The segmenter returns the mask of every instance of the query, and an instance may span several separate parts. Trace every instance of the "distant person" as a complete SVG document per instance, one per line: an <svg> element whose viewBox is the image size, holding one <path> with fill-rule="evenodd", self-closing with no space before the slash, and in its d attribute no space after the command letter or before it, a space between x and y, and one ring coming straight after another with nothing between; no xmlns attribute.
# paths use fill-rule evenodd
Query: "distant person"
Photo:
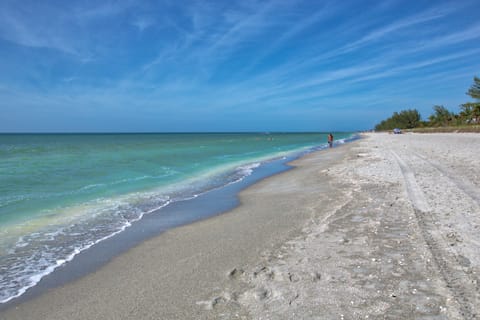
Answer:
<svg viewBox="0 0 480 320"><path fill-rule="evenodd" d="M328 136L328 143L330 148L334 147L333 146L333 140L334 138L332 134L330 133Z"/></svg>

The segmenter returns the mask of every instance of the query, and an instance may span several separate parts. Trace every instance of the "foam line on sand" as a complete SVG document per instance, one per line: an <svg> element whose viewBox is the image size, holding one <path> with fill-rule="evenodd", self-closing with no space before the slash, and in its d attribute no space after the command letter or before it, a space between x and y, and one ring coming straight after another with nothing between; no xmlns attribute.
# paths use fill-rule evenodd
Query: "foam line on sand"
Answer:
<svg viewBox="0 0 480 320"><path fill-rule="evenodd" d="M296 168L261 181L240 194L240 206L226 214L171 230L144 242L113 260L95 272L0 313L0 319L332 319L432 319L474 319L479 315L480 297L480 204L477 196L480 192L480 163L476 154L480 147L480 134L406 134L402 135L370 134L363 139L340 147L311 154L293 162Z"/></svg>

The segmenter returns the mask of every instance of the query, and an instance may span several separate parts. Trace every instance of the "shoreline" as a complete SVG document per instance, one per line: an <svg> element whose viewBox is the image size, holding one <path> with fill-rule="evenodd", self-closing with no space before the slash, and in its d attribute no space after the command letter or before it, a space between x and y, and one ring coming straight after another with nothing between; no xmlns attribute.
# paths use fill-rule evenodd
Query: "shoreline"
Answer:
<svg viewBox="0 0 480 320"><path fill-rule="evenodd" d="M480 134L387 135L375 133L343 146L307 155L290 163L296 168L262 180L242 191L239 196L240 206L223 214L170 230L143 242L113 259L96 271L0 313L0 319L129 319L358 319L362 318L461 319L475 319L479 313L480 291L476 284L480 282L480 197L480 160L475 156L480 143Z"/></svg>
<svg viewBox="0 0 480 320"><path fill-rule="evenodd" d="M0 200L3 237L0 246L0 266L4 271L0 280L0 305L21 295L47 275L69 262L80 253L113 236L122 232L144 216L163 209L176 202L190 201L207 192L242 180L247 176L257 172L256 168L273 160L293 157L322 148L323 133L258 135L249 133L234 135L170 135L110 137L106 136L84 137L46 137L34 136L24 139L18 136L4 138L1 144L16 152L8 153L5 160L6 174L3 186L6 192ZM49 169L72 176L68 179L57 173L49 177ZM79 164L73 163L68 159L82 153ZM338 136L347 140L351 133ZM44 146L37 150L35 146Z"/></svg>
<svg viewBox="0 0 480 320"><path fill-rule="evenodd" d="M313 152L323 151L327 148L321 148L317 150L299 153L286 157L267 161L255 170L253 174L246 176L240 181L214 189L200 195L196 198L175 202L166 207L144 216L141 220L137 221L130 227L97 243L93 246L76 254L74 260L57 268L52 272L43 277L40 281L21 295L5 303L0 304L0 312L26 302L50 290L81 278L95 271L100 268L111 260L152 237L156 237L170 229L201 220L211 218L229 211L239 205L238 197L240 192L260 181L271 177L293 168L289 163ZM354 141L359 138L352 137Z"/></svg>
<svg viewBox="0 0 480 320"><path fill-rule="evenodd" d="M115 234L76 254L73 260L56 268L53 272L43 276L41 280L23 294L4 303L0 304L0 312L16 306L40 295L50 289L69 283L87 275L101 267L117 256L126 252L130 249L151 238L158 236L171 229L205 219L208 219L229 211L238 206L238 195L242 190L251 186L257 182L293 168L287 164L289 160L281 159L275 159L269 161L257 168L253 174L244 177L241 181L225 185L219 188L213 189L201 194L194 198L174 202L165 207L148 214L124 230ZM223 199L213 205L207 203L216 198Z"/></svg>
<svg viewBox="0 0 480 320"><path fill-rule="evenodd" d="M59 269L58 272L54 273L51 278L58 278L53 280L53 284L48 284L48 275L45 279L44 283L28 292L23 296L6 304L0 311L0 318L2 318L2 313L7 313L20 309L24 306L32 305L36 304L35 301L39 301L45 299L49 300L48 296L54 292L61 291L67 287L74 286L78 283L81 283L90 278L102 270L109 269L110 265L121 259L122 256L127 256L134 251L142 251L141 247L145 247L150 241L164 241L171 234L179 234L185 238L190 231L186 231L183 229L194 229L201 225L217 225L222 223L218 220L229 220L225 217L233 215L236 210L243 207L243 193L247 192L258 185L282 175L293 170L289 170L284 172L278 173L272 176L270 171L262 176L249 177L257 181L244 181L248 185L247 189L239 183L230 186L240 189L245 189L240 192L239 197L240 205L231 211L203 220L198 221L193 223L168 230L152 238L136 243L134 247L123 253L113 255L113 257L109 257L105 260L100 261L100 269L97 264L94 268L87 268L87 273L84 268L80 270L71 267L75 265L80 266L83 264L75 261ZM109 249L107 245L110 239L108 239L90 250L84 253L87 254L97 250L104 253ZM329 150L322 150L304 156L300 159L308 158L318 154L327 155ZM86 259L95 262L94 259L104 259L105 258L97 253L96 256L91 256ZM355 142L353 142L337 148L331 149L339 152ZM284 221L283 227L290 229L290 225ZM65 271L68 267L73 268L73 274L77 274L72 278L72 270ZM149 216L144 221L145 225L149 225L148 219L151 217ZM75 296L76 289L69 292ZM178 246L174 243L170 243L171 246ZM82 259L81 253L77 258ZM294 160L293 163L303 160ZM196 306L195 309L203 309ZM225 194L220 197L223 199ZM220 210L217 214L224 211ZM63 270L64 275L60 274ZM100 250L102 246L106 247ZM114 239L118 240L118 236ZM63 307L68 308L64 304ZM33 317L33 314L28 315ZM229 209L233 207L232 205ZM286 168L281 169L285 170Z"/></svg>

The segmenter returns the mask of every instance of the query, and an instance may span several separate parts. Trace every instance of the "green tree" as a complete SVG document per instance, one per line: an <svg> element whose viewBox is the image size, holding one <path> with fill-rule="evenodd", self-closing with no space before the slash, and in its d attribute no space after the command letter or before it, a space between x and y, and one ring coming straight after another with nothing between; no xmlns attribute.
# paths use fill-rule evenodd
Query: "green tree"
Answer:
<svg viewBox="0 0 480 320"><path fill-rule="evenodd" d="M469 95L473 98L479 100L480 98L480 78L479 78L475 76L474 78L474 82L470 88L467 93Z"/></svg>
<svg viewBox="0 0 480 320"><path fill-rule="evenodd" d="M466 93L479 102L469 102L461 105L460 107L461 109L460 116L463 122L470 124L476 124L480 123L480 78L474 76L474 82Z"/></svg>
<svg viewBox="0 0 480 320"><path fill-rule="evenodd" d="M461 110L460 115L460 119L461 117L462 121L468 124L473 124L480 123L480 103L465 103L460 106Z"/></svg>
<svg viewBox="0 0 480 320"><path fill-rule="evenodd" d="M436 105L432 108L434 109L434 114L430 115L429 118L430 124L433 126L447 126L453 124L455 121L456 117L454 113L447 110L444 106L440 105Z"/></svg>
<svg viewBox="0 0 480 320"><path fill-rule="evenodd" d="M415 109L411 110L406 110L399 113L400 118L403 123L403 128L405 128L409 129L414 128L418 126L421 120L421 117L419 112Z"/></svg>
<svg viewBox="0 0 480 320"><path fill-rule="evenodd" d="M375 130L380 131L387 130L391 130L395 128L408 129L414 128L418 126L421 122L421 118L420 113L415 109L410 110L404 110L399 113L395 111L391 117L382 121L375 126Z"/></svg>

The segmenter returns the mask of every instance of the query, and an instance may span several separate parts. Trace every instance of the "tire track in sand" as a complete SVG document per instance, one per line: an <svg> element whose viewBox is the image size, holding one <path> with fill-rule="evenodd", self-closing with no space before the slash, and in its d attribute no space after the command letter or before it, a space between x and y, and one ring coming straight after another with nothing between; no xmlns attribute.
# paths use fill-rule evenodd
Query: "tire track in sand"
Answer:
<svg viewBox="0 0 480 320"><path fill-rule="evenodd" d="M427 163L450 180L462 191L467 195L480 207L480 194L477 189L470 181L462 179L456 175L437 163L435 163L424 156L415 152L413 154L422 160Z"/></svg>
<svg viewBox="0 0 480 320"><path fill-rule="evenodd" d="M405 184L408 197L412 204L417 221L423 238L426 243L435 264L452 295L458 304L459 312L464 319L477 319L478 293L478 282L475 276L464 272L461 264L458 260L456 255L452 252L447 242L441 237L436 225L432 210L422 190L416 180L414 172L400 156L394 151L390 151L400 168Z"/></svg>
<svg viewBox="0 0 480 320"><path fill-rule="evenodd" d="M453 188L452 191L459 191L465 195L464 202L468 202L478 209L470 212L464 208L459 208L452 213L464 221L468 221L468 223L462 226L458 226L458 233L464 235L468 238L471 247L480 248L480 239L478 235L480 224L480 216L474 213L480 208L480 194L474 184L469 181L466 177L457 177L454 172L445 168L439 164L428 159L424 156L413 151L411 155L428 166L435 169L442 178L449 182ZM449 223L455 227L455 221ZM480 280L479 282L479 293L480 291ZM443 183L442 185L447 185Z"/></svg>

